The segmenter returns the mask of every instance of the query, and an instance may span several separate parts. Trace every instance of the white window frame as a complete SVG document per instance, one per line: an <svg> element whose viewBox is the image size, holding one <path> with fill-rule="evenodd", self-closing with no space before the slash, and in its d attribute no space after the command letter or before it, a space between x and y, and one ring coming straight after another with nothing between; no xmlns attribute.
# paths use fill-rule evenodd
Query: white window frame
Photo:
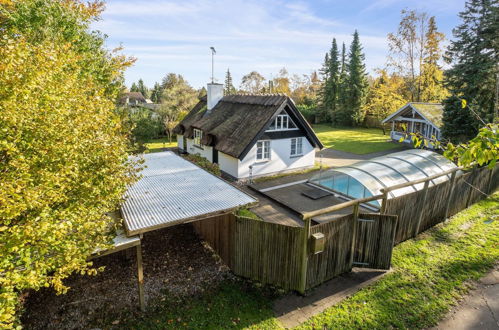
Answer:
<svg viewBox="0 0 499 330"><path fill-rule="evenodd" d="M298 130L298 126L294 123L290 116L286 113L282 114L277 115L273 122L275 126L274 128L268 128L267 131L279 131L294 130ZM289 123L291 123L296 127L294 128L289 128Z"/></svg>
<svg viewBox="0 0 499 330"><path fill-rule="evenodd" d="M203 135L203 131L195 128L193 130L193 137L194 145L201 147L201 142Z"/></svg>
<svg viewBox="0 0 499 330"><path fill-rule="evenodd" d="M271 153L270 140L260 140L256 142L256 161L259 162L269 161L271 158Z"/></svg>
<svg viewBox="0 0 499 330"><path fill-rule="evenodd" d="M303 137L298 137L296 138L291 138L290 155L292 157L302 156L303 154Z"/></svg>

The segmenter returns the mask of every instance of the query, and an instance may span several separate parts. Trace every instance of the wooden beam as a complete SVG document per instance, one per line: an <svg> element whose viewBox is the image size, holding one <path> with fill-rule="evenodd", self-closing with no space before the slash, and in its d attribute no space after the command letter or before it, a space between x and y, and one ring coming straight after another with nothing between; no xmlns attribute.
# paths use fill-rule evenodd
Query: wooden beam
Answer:
<svg viewBox="0 0 499 330"><path fill-rule="evenodd" d="M142 253L141 244L140 244L136 246L137 267L137 275L138 289L139 301L140 309L143 313L145 310L145 301L143 277Z"/></svg>
<svg viewBox="0 0 499 330"><path fill-rule="evenodd" d="M430 180L428 180L427 182L426 180L423 190L423 198L421 204L418 206L420 210L416 227L414 235L414 238L419 232L420 226L422 221L424 210L426 209L425 205L426 203L429 185Z"/></svg>
<svg viewBox="0 0 499 330"><path fill-rule="evenodd" d="M356 239L358 227L358 219L359 215L360 203L354 204L353 217L352 232L352 236L350 260L350 269L352 269L354 260L355 249L356 243Z"/></svg>
<svg viewBox="0 0 499 330"><path fill-rule="evenodd" d="M307 271L308 265L308 243L309 239L311 222L311 217L304 220L305 222L303 230L302 241L301 265L300 274L300 278L299 293L304 294L306 290Z"/></svg>
<svg viewBox="0 0 499 330"><path fill-rule="evenodd" d="M377 195L370 197L359 199L350 200L346 202L340 204L334 205L324 208L317 210L306 212L301 213L302 218L303 220L311 218L320 215L340 210L354 205L358 203L365 203L376 200L380 199L384 196L380 194L381 195Z"/></svg>
<svg viewBox="0 0 499 330"><path fill-rule="evenodd" d="M404 117L399 117L394 120L399 121L417 122L425 123L428 121L421 119L412 118Z"/></svg>
<svg viewBox="0 0 499 330"><path fill-rule="evenodd" d="M387 202L388 196L388 191L384 191L383 194L381 207L380 212L380 214L382 214L386 213Z"/></svg>

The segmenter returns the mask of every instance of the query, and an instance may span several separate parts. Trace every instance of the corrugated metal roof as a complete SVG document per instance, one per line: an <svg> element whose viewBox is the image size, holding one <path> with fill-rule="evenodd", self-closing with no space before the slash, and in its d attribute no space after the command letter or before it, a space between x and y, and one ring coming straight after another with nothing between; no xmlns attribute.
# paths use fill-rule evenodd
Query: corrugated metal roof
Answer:
<svg viewBox="0 0 499 330"><path fill-rule="evenodd" d="M169 226L216 213L230 210L250 204L255 203L256 199L217 177L200 168L172 152L162 152L144 155L146 168L141 171L142 178L128 189L121 210L128 234L131 235Z"/></svg>

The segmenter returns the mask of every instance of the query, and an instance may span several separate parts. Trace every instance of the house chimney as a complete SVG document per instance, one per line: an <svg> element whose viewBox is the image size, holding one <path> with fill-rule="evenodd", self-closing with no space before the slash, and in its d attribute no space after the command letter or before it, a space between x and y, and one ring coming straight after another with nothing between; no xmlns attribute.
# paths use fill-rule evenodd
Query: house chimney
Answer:
<svg viewBox="0 0 499 330"><path fill-rule="evenodd" d="M207 88L207 112L209 113L213 109L223 96L223 84L212 83L208 83Z"/></svg>

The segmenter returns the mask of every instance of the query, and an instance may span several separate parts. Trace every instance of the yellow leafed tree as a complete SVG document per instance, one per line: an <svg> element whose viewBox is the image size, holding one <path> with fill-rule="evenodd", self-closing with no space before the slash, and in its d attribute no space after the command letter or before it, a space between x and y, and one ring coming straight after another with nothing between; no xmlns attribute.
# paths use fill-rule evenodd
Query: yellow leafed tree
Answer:
<svg viewBox="0 0 499 330"><path fill-rule="evenodd" d="M133 165L128 160L128 147L126 135L119 117L115 111L114 101L121 86L123 69L131 63L125 58L108 52L102 47L103 39L97 34L87 32L89 22L98 16L103 5L99 3L84 3L78 0L28 0L14 1L0 8L0 125L0 329L16 326L16 312L19 308L18 294L25 290L51 286L59 293L66 291L62 280L74 272L95 273L87 259L95 249L107 247L117 224L107 214L118 206L127 185L135 179Z"/></svg>

